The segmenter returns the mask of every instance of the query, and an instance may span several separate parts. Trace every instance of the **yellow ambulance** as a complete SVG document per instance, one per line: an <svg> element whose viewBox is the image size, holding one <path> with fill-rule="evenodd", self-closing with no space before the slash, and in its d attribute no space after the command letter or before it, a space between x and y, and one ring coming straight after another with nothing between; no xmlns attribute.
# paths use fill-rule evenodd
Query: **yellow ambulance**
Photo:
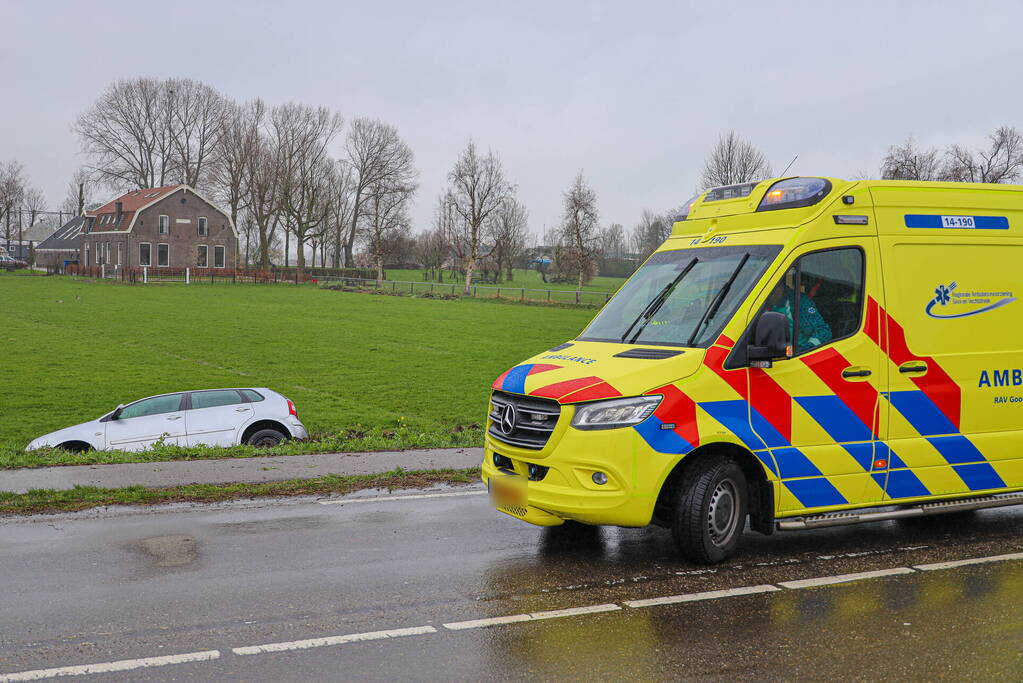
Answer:
<svg viewBox="0 0 1023 683"><path fill-rule="evenodd" d="M1023 431L1023 305L1016 301L1023 286L1023 190L1022 186L797 177L715 188L688 202L670 237L631 277L577 338L535 356L496 378L490 402L482 474L498 510L535 525L550 526L567 522L634 527L655 523L670 527L682 553L694 561L713 564L733 554L746 524L760 533L889 519L1023 503Z"/></svg>

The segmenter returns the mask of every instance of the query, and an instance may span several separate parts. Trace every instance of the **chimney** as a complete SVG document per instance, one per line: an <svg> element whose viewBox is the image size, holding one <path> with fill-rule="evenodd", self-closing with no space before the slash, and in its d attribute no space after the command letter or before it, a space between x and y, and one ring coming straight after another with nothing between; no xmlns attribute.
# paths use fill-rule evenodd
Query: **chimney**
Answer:
<svg viewBox="0 0 1023 683"><path fill-rule="evenodd" d="M121 221L123 210L123 204L120 200L115 203L115 217L114 224L119 226Z"/></svg>
<svg viewBox="0 0 1023 683"><path fill-rule="evenodd" d="M84 183L79 183L78 190L78 215L83 217L85 213L84 208L85 203L84 194Z"/></svg>

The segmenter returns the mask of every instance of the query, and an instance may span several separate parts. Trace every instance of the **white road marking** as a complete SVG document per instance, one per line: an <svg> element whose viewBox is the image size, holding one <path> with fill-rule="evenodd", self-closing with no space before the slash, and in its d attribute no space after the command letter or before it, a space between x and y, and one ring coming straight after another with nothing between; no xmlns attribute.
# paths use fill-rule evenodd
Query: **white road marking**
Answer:
<svg viewBox="0 0 1023 683"><path fill-rule="evenodd" d="M1003 555L964 559L962 560L926 564L914 566L914 569L925 571L941 570L946 569L987 563L1004 561L1019 560L1023 559L1023 553L1012 553Z"/></svg>
<svg viewBox="0 0 1023 683"><path fill-rule="evenodd" d="M250 655L312 648L344 644L348 643L435 633L436 629L430 625L418 627L385 630L381 631L352 634L295 641L274 643L252 646L233 648L232 653L239 655Z"/></svg>
<svg viewBox="0 0 1023 683"><path fill-rule="evenodd" d="M415 500L435 498L454 497L477 495L483 495L487 494L487 490L474 490L470 491L451 492L428 494L417 494L390 496L355 498L338 500L318 501L323 505L341 505L353 503L365 503Z"/></svg>
<svg viewBox="0 0 1023 683"><path fill-rule="evenodd" d="M449 630L462 630L548 619L607 612L621 610L620 606L616 604L601 604L581 607L521 614L467 621L447 623L442 625Z"/></svg>
<svg viewBox="0 0 1023 683"><path fill-rule="evenodd" d="M461 630L479 628L523 622L532 620L529 614L518 614L507 616L448 623L442 625L449 630Z"/></svg>
<svg viewBox="0 0 1023 683"><path fill-rule="evenodd" d="M717 599L729 597L780 591L781 589L773 585L767 584L763 585L742 587L704 592L628 601L621 603L631 608L640 608L661 605Z"/></svg>
<svg viewBox="0 0 1023 683"><path fill-rule="evenodd" d="M194 662L210 661L220 658L220 650L210 650L183 654L136 659L122 660L111 662L53 668L6 674L0 674L0 683L19 681L31 681L57 677L116 672Z"/></svg>
<svg viewBox="0 0 1023 683"><path fill-rule="evenodd" d="M796 589L837 584L896 575L911 574L916 570L906 567L898 567L888 569L841 575L783 582L777 584L788 589Z"/></svg>

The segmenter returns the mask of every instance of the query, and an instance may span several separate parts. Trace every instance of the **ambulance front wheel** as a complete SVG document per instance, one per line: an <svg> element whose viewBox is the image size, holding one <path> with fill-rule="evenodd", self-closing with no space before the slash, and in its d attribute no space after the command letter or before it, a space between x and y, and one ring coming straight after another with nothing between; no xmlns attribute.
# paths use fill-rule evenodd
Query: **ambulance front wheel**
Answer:
<svg viewBox="0 0 1023 683"><path fill-rule="evenodd" d="M676 490L671 532L682 553L689 560L702 564L713 564L725 560L735 552L744 529L748 507L747 482L741 467L730 459L719 455L699 459L685 470Z"/></svg>

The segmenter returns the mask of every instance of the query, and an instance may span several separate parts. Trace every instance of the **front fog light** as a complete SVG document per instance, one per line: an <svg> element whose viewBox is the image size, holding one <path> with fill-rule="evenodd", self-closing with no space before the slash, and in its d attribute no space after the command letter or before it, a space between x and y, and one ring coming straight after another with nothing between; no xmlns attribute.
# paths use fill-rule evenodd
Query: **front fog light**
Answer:
<svg viewBox="0 0 1023 683"><path fill-rule="evenodd" d="M605 473L597 471L593 473L592 478L593 482L598 485L605 485L608 481L608 477Z"/></svg>
<svg viewBox="0 0 1023 683"><path fill-rule="evenodd" d="M607 400L577 405L571 424L578 430L599 430L626 427L638 424L648 418L658 406L663 397L659 395L654 395L620 399Z"/></svg>

